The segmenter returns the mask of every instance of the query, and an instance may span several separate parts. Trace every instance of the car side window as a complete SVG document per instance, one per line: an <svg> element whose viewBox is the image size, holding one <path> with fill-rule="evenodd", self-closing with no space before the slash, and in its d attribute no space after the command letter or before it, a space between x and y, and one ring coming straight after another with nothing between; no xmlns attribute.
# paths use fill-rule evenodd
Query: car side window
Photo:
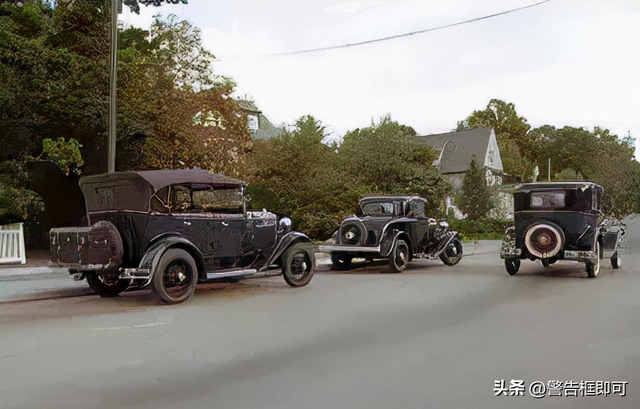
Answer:
<svg viewBox="0 0 640 409"><path fill-rule="evenodd" d="M408 217L419 218L425 218L424 208L425 206L424 202L420 201L411 201L409 207L409 212L407 215Z"/></svg>
<svg viewBox="0 0 640 409"><path fill-rule="evenodd" d="M168 198L169 188L165 187L154 194L151 198L150 207L152 212L163 213L169 213L169 202Z"/></svg>
<svg viewBox="0 0 640 409"><path fill-rule="evenodd" d="M191 192L189 188L185 186L175 185L170 188L171 194L171 211L174 213L188 213L191 206Z"/></svg>
<svg viewBox="0 0 640 409"><path fill-rule="evenodd" d="M240 189L208 189L206 190L195 190L192 195L193 201L193 207L195 211L200 212L223 213L242 213L243 206L242 199L242 193Z"/></svg>

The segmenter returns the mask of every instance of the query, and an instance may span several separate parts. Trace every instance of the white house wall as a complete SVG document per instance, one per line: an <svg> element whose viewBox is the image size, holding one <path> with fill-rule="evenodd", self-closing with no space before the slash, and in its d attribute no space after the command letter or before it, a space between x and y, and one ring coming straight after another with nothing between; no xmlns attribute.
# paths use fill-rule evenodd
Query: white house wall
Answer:
<svg viewBox="0 0 640 409"><path fill-rule="evenodd" d="M495 171L502 173L503 171L503 166L501 158L500 152L494 130L492 128L491 131L489 141L484 162L484 166Z"/></svg>

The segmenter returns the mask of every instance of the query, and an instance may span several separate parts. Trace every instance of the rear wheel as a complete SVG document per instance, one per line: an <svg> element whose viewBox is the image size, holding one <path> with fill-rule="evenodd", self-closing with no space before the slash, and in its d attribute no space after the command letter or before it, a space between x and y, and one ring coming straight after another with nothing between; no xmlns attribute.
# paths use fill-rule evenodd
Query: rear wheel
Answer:
<svg viewBox="0 0 640 409"><path fill-rule="evenodd" d="M597 257L595 263L591 262L587 262L586 265L586 270L589 278L594 278L598 276L599 275L600 267L600 242L596 243L596 253Z"/></svg>
<svg viewBox="0 0 640 409"><path fill-rule="evenodd" d="M406 268L410 258L410 254L408 244L403 240L397 240L395 244L389 259L391 271L396 273L404 271Z"/></svg>
<svg viewBox="0 0 640 409"><path fill-rule="evenodd" d="M85 274L89 287L102 297L114 297L125 291L129 287L131 280L120 279L117 272L107 273L97 273L89 272Z"/></svg>
<svg viewBox="0 0 640 409"><path fill-rule="evenodd" d="M618 269L621 267L622 263L622 259L619 253L617 251L611 258L611 265L613 269Z"/></svg>
<svg viewBox="0 0 640 409"><path fill-rule="evenodd" d="M156 291L162 300L169 304L174 304L184 302L194 294L198 276L198 270L194 259L187 251L177 248L171 248L166 251L160 259L154 273L153 284Z"/></svg>
<svg viewBox="0 0 640 409"><path fill-rule="evenodd" d="M439 257L444 264L448 266L453 266L459 263L462 258L463 254L463 247L461 241L456 238L451 241L444 251Z"/></svg>
<svg viewBox="0 0 640 409"><path fill-rule="evenodd" d="M519 259L505 259L505 266L507 271L509 275L515 275L519 270L521 263Z"/></svg>
<svg viewBox="0 0 640 409"><path fill-rule="evenodd" d="M287 284L293 287L299 287L306 286L311 280L313 276L315 268L315 261L313 253L308 250L303 243L296 243L288 248L283 255L283 276Z"/></svg>
<svg viewBox="0 0 640 409"><path fill-rule="evenodd" d="M331 257L332 265L331 269L340 271L342 270L346 270L351 269L352 257L347 254L343 253L331 253Z"/></svg>

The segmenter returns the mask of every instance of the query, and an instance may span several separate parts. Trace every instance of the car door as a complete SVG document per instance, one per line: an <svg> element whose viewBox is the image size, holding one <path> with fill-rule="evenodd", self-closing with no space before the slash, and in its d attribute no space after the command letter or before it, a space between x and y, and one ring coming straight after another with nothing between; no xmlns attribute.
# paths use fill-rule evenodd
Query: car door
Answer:
<svg viewBox="0 0 640 409"><path fill-rule="evenodd" d="M260 212L252 211L246 214L247 229L243 239L242 250L242 255L238 262L239 266L249 268L249 267L256 268L262 267L272 255L278 240L278 233L277 218L271 213L264 211Z"/></svg>
<svg viewBox="0 0 640 409"><path fill-rule="evenodd" d="M247 222L242 210L241 197L238 189L201 189L192 191L192 208L206 220L207 226L207 248L204 252L207 269L225 269L237 267L237 260L241 256L243 239L247 230Z"/></svg>

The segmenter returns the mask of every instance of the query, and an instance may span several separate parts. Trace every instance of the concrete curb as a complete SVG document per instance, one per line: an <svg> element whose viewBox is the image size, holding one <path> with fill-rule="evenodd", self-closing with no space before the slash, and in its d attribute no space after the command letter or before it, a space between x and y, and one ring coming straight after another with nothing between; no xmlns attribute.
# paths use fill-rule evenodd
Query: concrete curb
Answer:
<svg viewBox="0 0 640 409"><path fill-rule="evenodd" d="M57 274L64 273L68 274L68 269L64 268L53 267L43 266L25 266L23 267L0 267L0 277L13 276L19 276L39 274Z"/></svg>

